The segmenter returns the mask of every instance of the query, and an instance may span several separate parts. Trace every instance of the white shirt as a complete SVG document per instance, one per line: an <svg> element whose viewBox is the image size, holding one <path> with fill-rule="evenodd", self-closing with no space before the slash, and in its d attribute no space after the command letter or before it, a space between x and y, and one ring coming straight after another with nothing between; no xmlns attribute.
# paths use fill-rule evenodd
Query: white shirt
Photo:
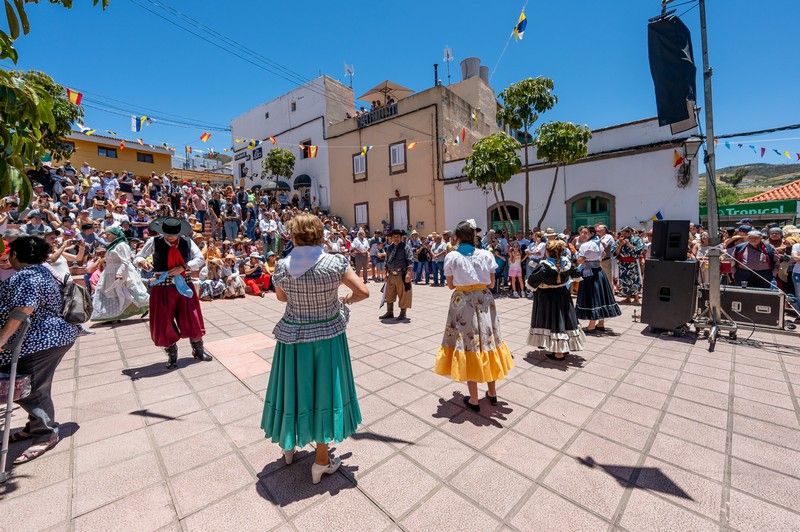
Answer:
<svg viewBox="0 0 800 532"><path fill-rule="evenodd" d="M602 258L610 258L610 253L611 247L614 241L614 237L611 234L607 233L600 238L600 242L602 246L603 256ZM609 250L609 253L606 253L606 250Z"/></svg>
<svg viewBox="0 0 800 532"><path fill-rule="evenodd" d="M365 238L356 237L351 244L351 250L367 253L369 250L369 241Z"/></svg>
<svg viewBox="0 0 800 532"><path fill-rule="evenodd" d="M464 256L460 252L456 251L446 254L444 262L444 272L446 277L453 276L453 284L457 286L480 285L488 285L491 281L491 276L498 267L493 254L487 250L475 249L473 255L469 256Z"/></svg>
<svg viewBox="0 0 800 532"><path fill-rule="evenodd" d="M791 249L791 253L792 255L796 254L800 254L800 244L794 244ZM796 274L800 274L800 260L798 260L798 261L794 263L793 269L793 273Z"/></svg>
<svg viewBox="0 0 800 532"><path fill-rule="evenodd" d="M195 242L190 239L187 239L190 245L190 259L186 264L187 269L194 271L198 271L204 266L205 261L199 248ZM153 255L155 245L154 242L156 237L151 237L146 242L134 259L134 263L136 266L140 266L145 263L147 258Z"/></svg>
<svg viewBox="0 0 800 532"><path fill-rule="evenodd" d="M600 261L602 254L602 249L599 241L593 239L583 243L579 248L578 253L578 257L583 257L587 261Z"/></svg>

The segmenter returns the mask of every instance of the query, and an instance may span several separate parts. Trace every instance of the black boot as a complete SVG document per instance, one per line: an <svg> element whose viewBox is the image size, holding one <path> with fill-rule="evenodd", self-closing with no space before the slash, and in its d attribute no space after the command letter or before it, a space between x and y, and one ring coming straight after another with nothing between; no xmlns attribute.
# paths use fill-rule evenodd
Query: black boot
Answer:
<svg viewBox="0 0 800 532"><path fill-rule="evenodd" d="M406 309L401 309L401 310L397 318L397 321L403 321L407 320L406 313Z"/></svg>
<svg viewBox="0 0 800 532"><path fill-rule="evenodd" d="M214 359L204 351L203 341L201 340L195 341L190 341L192 349L192 356L196 359L202 361L210 361Z"/></svg>
<svg viewBox="0 0 800 532"><path fill-rule="evenodd" d="M393 307L393 303L387 303L387 312L383 315L379 317L379 320L393 319L394 318Z"/></svg>
<svg viewBox="0 0 800 532"><path fill-rule="evenodd" d="M167 369L173 369L177 367L177 357L178 355L177 344L173 344L165 349L168 359L166 366Z"/></svg>

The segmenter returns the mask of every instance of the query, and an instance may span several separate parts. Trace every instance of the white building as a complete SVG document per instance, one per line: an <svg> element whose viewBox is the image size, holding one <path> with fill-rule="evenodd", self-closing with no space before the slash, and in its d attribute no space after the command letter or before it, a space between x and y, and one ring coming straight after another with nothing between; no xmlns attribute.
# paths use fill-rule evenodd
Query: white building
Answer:
<svg viewBox="0 0 800 532"><path fill-rule="evenodd" d="M674 151L685 157L685 139L692 135L692 131L673 136L669 127L659 127L657 119L653 118L594 130L588 146L589 156L560 170L550 205L540 227L552 227L557 231L577 229L581 225L600 223L619 229L627 225L637 228L644 226L660 211L665 219L684 219L698 221L698 158L688 162L688 167L674 165ZM493 192L485 192L466 181L462 173L464 159L444 163L445 193L445 220L447 227L454 228L460 220L474 218L480 228L503 227ZM530 173L530 196L529 227L535 227L543 211L553 183L555 168L536 159L535 148L529 146ZM507 206L517 227L522 227L525 199L525 175L520 172L503 186ZM688 177L688 183L681 187L678 179ZM524 162L524 155L520 149L520 160Z"/></svg>
<svg viewBox="0 0 800 532"><path fill-rule="evenodd" d="M275 147L287 148L295 154L296 160L293 177L286 183L295 191L310 187L312 196L316 196L323 210L330 207L330 178L326 133L328 124L339 122L354 114L354 102L352 89L327 76L322 76L275 99L258 106L231 120L231 131L234 149L233 158L233 173L235 184L243 184L248 188L259 184L269 177L262 169L262 162L268 151ZM317 146L316 158L309 157L308 150L300 149L301 145ZM252 138L262 142L253 150L246 145ZM269 140L271 136L277 142L273 145ZM234 139L245 139L237 144Z"/></svg>

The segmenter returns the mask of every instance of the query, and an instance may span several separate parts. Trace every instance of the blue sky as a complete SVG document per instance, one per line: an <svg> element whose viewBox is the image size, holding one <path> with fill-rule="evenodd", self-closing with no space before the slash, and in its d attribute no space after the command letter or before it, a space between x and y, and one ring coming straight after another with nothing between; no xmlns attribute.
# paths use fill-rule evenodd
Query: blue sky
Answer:
<svg viewBox="0 0 800 532"><path fill-rule="evenodd" d="M169 5L309 80L322 72L344 81L343 63L355 65L354 89L357 95L387 77L418 91L433 85L432 63L441 63L445 43L454 50L453 81L460 79L459 60L476 55L494 71L491 83L497 92L513 81L529 76L544 75L554 78L559 104L542 118L580 122L596 128L656 115L655 102L647 58L646 22L660 10L658 0L557 1L531 0L527 7L528 27L522 42L511 42L498 65L498 59L525 0L449 0L388 3L358 1L326 2L318 1L294 2L175 0ZM84 90L87 104L100 97L113 98L121 109L159 117L157 110L208 123L228 125L231 118L296 86L211 45L212 38L197 38L137 6L152 0L113 0L105 12L91 6L90 0L76 0L72 11L43 3L27 6L33 32L16 43L21 57L18 68L44 70L65 86ZM800 72L796 40L796 1L708 0L708 14L717 134L761 129L800 122L797 94ZM730 151L719 145L718 166L761 161L749 149L736 149L737 142L790 151L795 161L800 150L800 130L737 141ZM231 144L230 135L216 131L206 146L197 139L204 129L171 127L155 123L141 134L146 143L221 149ZM130 118L86 108L86 124L99 132L111 129L131 139ZM701 62L698 9L694 8L682 17L693 33L696 63ZM789 162L769 152L763 162ZM677 6L679 15L695 4ZM702 93L702 80L698 68L698 92ZM440 78L447 80L442 66Z"/></svg>

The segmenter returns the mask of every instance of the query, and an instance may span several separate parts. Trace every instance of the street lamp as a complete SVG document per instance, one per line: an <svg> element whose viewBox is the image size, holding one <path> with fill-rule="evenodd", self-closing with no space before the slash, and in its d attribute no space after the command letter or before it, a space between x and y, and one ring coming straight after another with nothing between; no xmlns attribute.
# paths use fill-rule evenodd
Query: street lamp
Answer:
<svg viewBox="0 0 800 532"><path fill-rule="evenodd" d="M691 136L684 141L684 149L685 159L691 162L696 157L703 142L702 138L695 136Z"/></svg>

